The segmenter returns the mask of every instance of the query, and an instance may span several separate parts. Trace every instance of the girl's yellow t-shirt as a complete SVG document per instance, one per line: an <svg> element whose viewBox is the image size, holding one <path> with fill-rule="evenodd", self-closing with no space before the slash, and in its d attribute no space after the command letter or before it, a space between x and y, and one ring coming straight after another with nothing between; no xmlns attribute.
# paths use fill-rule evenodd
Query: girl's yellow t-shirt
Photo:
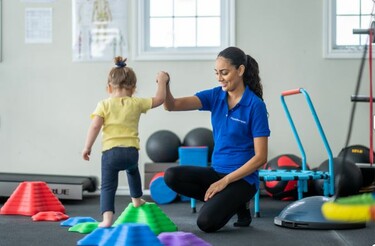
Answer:
<svg viewBox="0 0 375 246"><path fill-rule="evenodd" d="M146 113L152 106L152 98L122 97L118 98L110 98L100 101L95 110L91 115L91 119L95 116L102 117L104 121L102 129L102 151L110 149L114 147L134 147L140 149L138 133L139 135L138 127L141 113Z"/></svg>

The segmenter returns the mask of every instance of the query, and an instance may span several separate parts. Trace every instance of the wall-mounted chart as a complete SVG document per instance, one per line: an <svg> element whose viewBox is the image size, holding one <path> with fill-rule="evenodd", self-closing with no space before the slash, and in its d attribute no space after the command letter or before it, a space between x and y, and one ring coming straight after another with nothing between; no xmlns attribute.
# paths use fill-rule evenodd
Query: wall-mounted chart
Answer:
<svg viewBox="0 0 375 246"><path fill-rule="evenodd" d="M111 61L115 56L119 56L128 57L127 29L127 0L73 0L73 48L73 61Z"/></svg>

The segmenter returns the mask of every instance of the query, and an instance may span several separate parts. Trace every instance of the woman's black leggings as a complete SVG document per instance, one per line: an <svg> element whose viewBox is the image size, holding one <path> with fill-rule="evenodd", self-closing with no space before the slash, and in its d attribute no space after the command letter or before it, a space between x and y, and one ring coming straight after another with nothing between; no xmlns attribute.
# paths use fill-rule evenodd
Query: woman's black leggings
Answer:
<svg viewBox="0 0 375 246"><path fill-rule="evenodd" d="M256 192L256 187L242 179L229 184L224 190L223 190L204 203L199 212L197 223L198 227L203 231L208 232L215 232L221 228L236 214L238 210L242 208L249 202ZM226 175L218 173L210 167L186 166L176 166L165 170L164 179L167 185L173 190L179 194L199 200L204 201L205 194L210 185Z"/></svg>

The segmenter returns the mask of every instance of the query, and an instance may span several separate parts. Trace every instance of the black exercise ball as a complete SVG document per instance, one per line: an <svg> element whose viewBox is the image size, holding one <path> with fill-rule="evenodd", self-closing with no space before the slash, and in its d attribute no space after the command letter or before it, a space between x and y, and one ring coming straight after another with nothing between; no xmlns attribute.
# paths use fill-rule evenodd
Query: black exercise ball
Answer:
<svg viewBox="0 0 375 246"><path fill-rule="evenodd" d="M361 145L351 145L341 150L338 156L346 159L351 161L355 163L360 163L359 167L361 171L363 178L363 186L366 187L370 185L374 182L375 182L375 168L371 168L370 163L370 150L368 147Z"/></svg>
<svg viewBox="0 0 375 246"><path fill-rule="evenodd" d="M333 164L335 184L335 195L339 191L339 195L343 197L357 194L362 186L362 175L360 169L356 166L354 162L347 160L344 161L344 159L340 157L335 157L337 158L333 158ZM316 193L319 195L323 195L324 191L323 186L323 180L316 180L314 181ZM322 163L316 170L320 171L328 172L329 168L329 161L328 159Z"/></svg>
<svg viewBox="0 0 375 246"><path fill-rule="evenodd" d="M146 152L150 159L154 162L174 162L178 160L178 149L181 145L181 142L178 136L174 133L168 130L159 130L152 134L148 139L146 143Z"/></svg>
<svg viewBox="0 0 375 246"><path fill-rule="evenodd" d="M188 132L184 138L183 141L182 145L185 146L207 146L208 148L208 160L210 163L214 145L214 143L213 134L211 130L206 128L195 128Z"/></svg>

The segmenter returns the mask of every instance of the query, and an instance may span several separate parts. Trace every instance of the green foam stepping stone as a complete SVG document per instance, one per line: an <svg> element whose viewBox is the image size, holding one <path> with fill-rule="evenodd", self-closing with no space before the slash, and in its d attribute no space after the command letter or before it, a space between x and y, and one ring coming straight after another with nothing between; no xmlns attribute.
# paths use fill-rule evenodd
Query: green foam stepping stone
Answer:
<svg viewBox="0 0 375 246"><path fill-rule="evenodd" d="M79 223L73 226L68 229L69 232L77 232L82 234L86 234L90 233L95 230L98 226L99 222L85 222L83 223Z"/></svg>
<svg viewBox="0 0 375 246"><path fill-rule="evenodd" d="M126 223L140 223L147 224L156 235L157 235L163 232L173 232L178 230L177 226L174 223L160 208L156 203L147 202L139 207L134 207L132 203L129 204L115 222L113 226Z"/></svg>

